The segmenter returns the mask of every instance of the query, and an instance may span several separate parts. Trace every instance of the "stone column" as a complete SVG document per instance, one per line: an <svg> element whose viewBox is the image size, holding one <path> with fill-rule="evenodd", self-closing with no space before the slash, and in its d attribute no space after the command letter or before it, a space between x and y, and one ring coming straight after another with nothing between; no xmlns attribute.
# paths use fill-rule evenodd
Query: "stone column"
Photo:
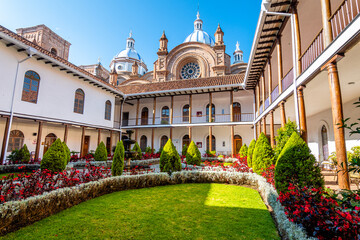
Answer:
<svg viewBox="0 0 360 240"><path fill-rule="evenodd" d="M42 134L43 122L41 121L39 121L38 129L37 138L36 146L35 151L35 160L39 159L40 148L41 144Z"/></svg>
<svg viewBox="0 0 360 240"><path fill-rule="evenodd" d="M3 162L4 158L6 155L5 151L6 145L6 138L9 131L10 131L9 126L10 119L9 117L5 117L6 119L5 127L4 132L3 140L2 145L1 156L1 160L0 160L2 164L4 164Z"/></svg>
<svg viewBox="0 0 360 240"><path fill-rule="evenodd" d="M270 116L270 135L271 147L273 148L275 144L275 138L274 123L274 110L271 110L269 114Z"/></svg>
<svg viewBox="0 0 360 240"><path fill-rule="evenodd" d="M335 143L337 159L338 163L338 177L339 187L342 189L350 189L349 176L348 172L346 148L345 142L344 129L339 127L340 123L340 127L344 118L343 111L342 98L339 78L336 63L332 62L328 62L326 66L328 73L328 78L331 101L334 132ZM330 17L330 0L321 0L322 16L323 25L324 41L324 48L326 48L333 40L331 28Z"/></svg>
<svg viewBox="0 0 360 240"><path fill-rule="evenodd" d="M301 135L304 141L307 142L307 130L306 115L304 97L303 92L304 86L300 86L297 90L298 96L299 111L300 125L300 129Z"/></svg>

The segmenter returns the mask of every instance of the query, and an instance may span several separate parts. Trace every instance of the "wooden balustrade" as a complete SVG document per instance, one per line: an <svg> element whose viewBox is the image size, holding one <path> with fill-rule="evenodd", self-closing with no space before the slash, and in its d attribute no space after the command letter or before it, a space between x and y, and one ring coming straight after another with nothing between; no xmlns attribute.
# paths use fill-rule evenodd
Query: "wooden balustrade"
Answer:
<svg viewBox="0 0 360 240"><path fill-rule="evenodd" d="M360 12L360 0L344 0L342 3L330 18L329 20L331 23L333 38L334 39L349 25Z"/></svg>
<svg viewBox="0 0 360 240"><path fill-rule="evenodd" d="M317 58L323 51L324 50L323 37L323 29L321 29L309 46L300 58L302 63L302 72L304 72Z"/></svg>

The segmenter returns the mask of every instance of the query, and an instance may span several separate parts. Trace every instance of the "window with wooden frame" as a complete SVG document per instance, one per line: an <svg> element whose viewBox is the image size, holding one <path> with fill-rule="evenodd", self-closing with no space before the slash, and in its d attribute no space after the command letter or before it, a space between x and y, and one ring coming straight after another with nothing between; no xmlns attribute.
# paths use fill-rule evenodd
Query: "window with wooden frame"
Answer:
<svg viewBox="0 0 360 240"><path fill-rule="evenodd" d="M107 120L111 120L111 103L108 99L105 104L105 119Z"/></svg>
<svg viewBox="0 0 360 240"><path fill-rule="evenodd" d="M84 99L85 95L83 90L81 89L77 89L75 93L74 110L75 113L78 113L83 114L84 108Z"/></svg>
<svg viewBox="0 0 360 240"><path fill-rule="evenodd" d="M22 97L22 101L25 101L33 103L37 103L38 94L39 88L40 77L36 72L32 71L27 71L25 74L23 88Z"/></svg>
<svg viewBox="0 0 360 240"><path fill-rule="evenodd" d="M8 143L8 147L7 151L10 152L14 151L12 150L21 149L23 147L24 139L24 135L21 131L17 130L12 130L10 133L9 141Z"/></svg>

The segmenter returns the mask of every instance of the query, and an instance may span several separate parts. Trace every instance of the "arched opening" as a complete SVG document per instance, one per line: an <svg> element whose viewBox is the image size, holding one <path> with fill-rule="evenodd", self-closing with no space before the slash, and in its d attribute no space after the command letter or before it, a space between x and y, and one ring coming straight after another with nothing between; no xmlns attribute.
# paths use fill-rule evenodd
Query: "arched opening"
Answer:
<svg viewBox="0 0 360 240"><path fill-rule="evenodd" d="M108 99L105 104L105 119L107 120L111 120L111 103Z"/></svg>
<svg viewBox="0 0 360 240"><path fill-rule="evenodd" d="M209 150L210 149L209 144L209 136L207 136L206 141L206 150L209 151L216 151L216 139L214 135L212 135L212 148L213 149Z"/></svg>
<svg viewBox="0 0 360 240"><path fill-rule="evenodd" d="M141 125L148 125L148 111L149 111L147 107L144 107L141 112Z"/></svg>
<svg viewBox="0 0 360 240"><path fill-rule="evenodd" d="M190 112L189 110L190 108L188 104L187 103L183 108L182 114L183 122L189 122L190 114L189 116Z"/></svg>
<svg viewBox="0 0 360 240"><path fill-rule="evenodd" d="M27 71L25 74L23 88L22 97L22 101L25 101L33 103L37 103L37 100L39 88L40 77L36 72L32 71Z"/></svg>
<svg viewBox="0 0 360 240"><path fill-rule="evenodd" d="M55 48L51 48L51 51L50 52L55 55L57 55L57 50Z"/></svg>
<svg viewBox="0 0 360 240"><path fill-rule="evenodd" d="M242 146L242 137L238 135L235 135L234 138L234 148L233 152L234 150L233 154L238 154Z"/></svg>
<svg viewBox="0 0 360 240"><path fill-rule="evenodd" d="M215 106L216 105L212 104L211 112L212 116L211 122L215 122ZM210 104L209 103L206 107L206 121L209 122L209 114L210 116L209 108Z"/></svg>
<svg viewBox="0 0 360 240"><path fill-rule="evenodd" d="M325 125L323 125L321 129L321 152L322 150L323 159L324 161L328 159L329 155L328 142L328 133L327 129Z"/></svg>
<svg viewBox="0 0 360 240"><path fill-rule="evenodd" d="M189 146L190 144L190 140L189 135L184 135L182 139L182 146L186 146L184 145Z"/></svg>
<svg viewBox="0 0 360 240"><path fill-rule="evenodd" d="M234 103L233 104L233 121L236 122L241 122L241 107L240 103L236 102Z"/></svg>
<svg viewBox="0 0 360 240"><path fill-rule="evenodd" d="M12 130L10 133L10 134L7 151L10 152L12 152L14 150L19 149L23 147L24 139L24 134L19 130Z"/></svg>
<svg viewBox="0 0 360 240"><path fill-rule="evenodd" d="M48 134L45 138L44 146L44 150L43 154L45 154L50 147L57 138L57 136L55 134L52 133Z"/></svg>
<svg viewBox="0 0 360 240"><path fill-rule="evenodd" d="M165 106L162 108L161 115L161 124L169 124L169 116L170 114L169 107Z"/></svg>
<svg viewBox="0 0 360 240"><path fill-rule="evenodd" d="M144 135L142 135L140 139L140 147L142 152L145 152L147 145L147 137Z"/></svg>
<svg viewBox="0 0 360 240"><path fill-rule="evenodd" d="M74 112L77 113L83 114L84 106L84 99L85 95L83 90L79 88L80 89L77 89L75 93L74 108Z"/></svg>
<svg viewBox="0 0 360 240"><path fill-rule="evenodd" d="M160 149L163 149L168 140L168 137L165 135L164 134L161 138L160 145Z"/></svg>

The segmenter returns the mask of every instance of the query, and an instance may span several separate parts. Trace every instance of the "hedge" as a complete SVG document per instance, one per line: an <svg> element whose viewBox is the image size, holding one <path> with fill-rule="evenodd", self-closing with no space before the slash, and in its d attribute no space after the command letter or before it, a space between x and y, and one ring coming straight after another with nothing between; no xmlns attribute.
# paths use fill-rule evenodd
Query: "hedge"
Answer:
<svg viewBox="0 0 360 240"><path fill-rule="evenodd" d="M249 167L252 167L252 161L254 149L255 149L256 141L257 140L253 139L250 144L248 148L247 158L247 162Z"/></svg>

